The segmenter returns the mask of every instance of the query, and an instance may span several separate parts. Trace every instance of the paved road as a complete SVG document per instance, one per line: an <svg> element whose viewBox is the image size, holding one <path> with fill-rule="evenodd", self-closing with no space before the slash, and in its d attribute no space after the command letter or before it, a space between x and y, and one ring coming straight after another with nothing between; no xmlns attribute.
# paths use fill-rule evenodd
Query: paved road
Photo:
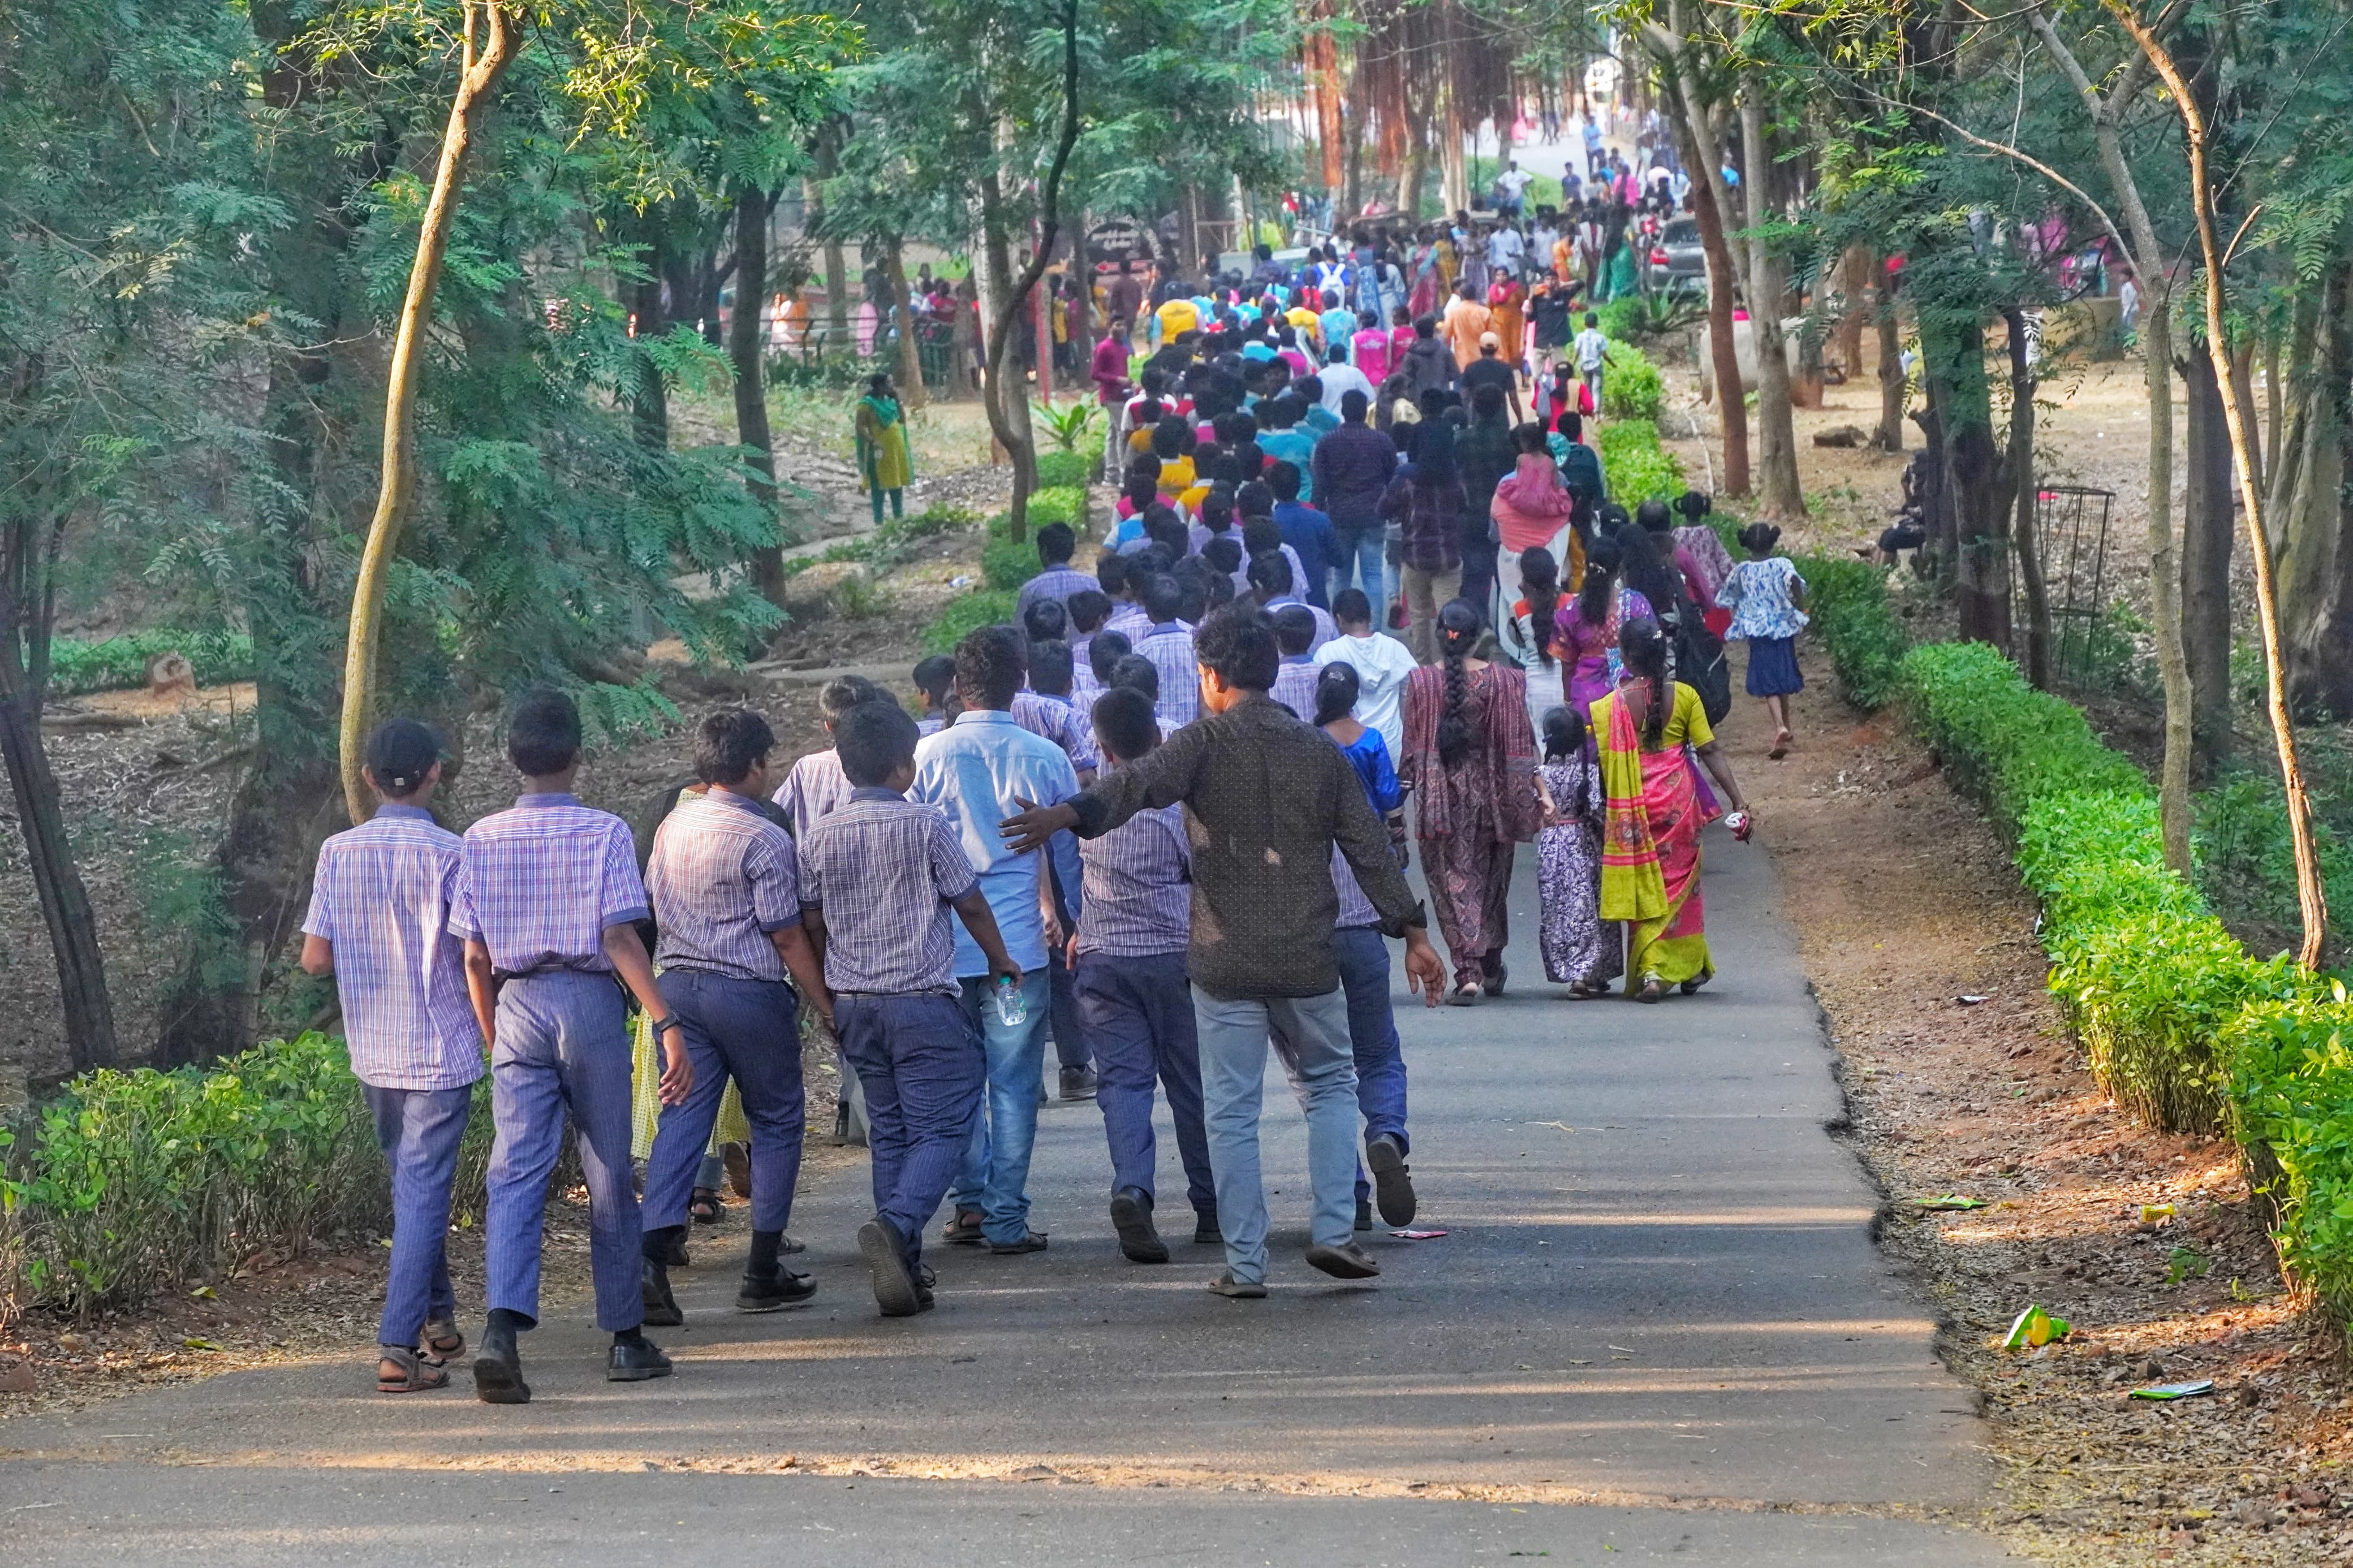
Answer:
<svg viewBox="0 0 2353 1568"><path fill-rule="evenodd" d="M637 1387L599 1381L596 1336L574 1310L525 1340L535 1403L500 1410L453 1395L383 1401L341 1363L237 1374L6 1429L0 1471L0 1563L641 1563L732 1556L747 1532L781 1562L992 1562L1276 1561L1442 1564L1542 1552L1574 1561L1969 1564L2003 1559L1987 1539L1929 1521L1973 1517L1988 1479L1970 1398L1931 1355L1929 1321L1870 1245L1873 1192L1822 1128L1839 1110L1829 1059L1761 851L1715 842L1707 887L1723 979L1702 996L1651 1008L1558 999L1535 978L1533 865L1514 890L1514 994L1477 1010L1405 1011L1422 1224L1450 1234L1423 1243L1377 1236L1382 1278L1343 1286L1304 1268L1303 1134L1287 1094L1270 1096L1268 1169L1278 1249L1270 1300L1235 1303L1207 1293L1215 1249L1184 1245L1166 1268L1124 1264L1103 1211L1108 1173L1092 1106L1048 1110L1032 1187L1052 1249L1023 1259L947 1252L938 1312L903 1323L874 1317L849 1238L864 1210L862 1165L815 1184L795 1221L825 1289L809 1311L749 1319L726 1310L733 1271L717 1251L680 1279L689 1326L664 1334L680 1375Z"/></svg>

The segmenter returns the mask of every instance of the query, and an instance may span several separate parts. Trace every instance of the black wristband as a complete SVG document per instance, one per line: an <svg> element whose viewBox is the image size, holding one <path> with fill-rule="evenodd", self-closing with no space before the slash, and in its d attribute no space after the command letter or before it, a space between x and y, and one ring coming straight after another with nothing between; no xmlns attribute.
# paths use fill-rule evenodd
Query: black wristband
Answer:
<svg viewBox="0 0 2353 1568"><path fill-rule="evenodd" d="M677 1026L678 1021L675 1015L669 1015L652 1022L651 1028L652 1037L658 1041L662 1034Z"/></svg>

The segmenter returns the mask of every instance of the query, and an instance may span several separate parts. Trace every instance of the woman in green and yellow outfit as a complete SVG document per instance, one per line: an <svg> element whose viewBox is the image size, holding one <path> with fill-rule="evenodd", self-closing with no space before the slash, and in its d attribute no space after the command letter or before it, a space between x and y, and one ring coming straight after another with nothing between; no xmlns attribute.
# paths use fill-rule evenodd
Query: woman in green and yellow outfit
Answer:
<svg viewBox="0 0 2353 1568"><path fill-rule="evenodd" d="M881 524L886 493L893 518L903 516L903 490L912 479L912 456L902 409L889 374L880 374L871 377L868 393L859 400L855 413L856 456L862 487L869 494L874 524Z"/></svg>
<svg viewBox="0 0 2353 1568"><path fill-rule="evenodd" d="M1598 750L1605 802L1599 918L1627 922L1627 993L1644 1002L1657 1002L1672 984L1693 993L1713 976L1701 888L1700 831L1716 814L1695 789L1694 751L1736 812L1746 814L1745 799L1714 737L1695 689L1666 679L1666 647L1658 621L1644 616L1627 622L1619 637L1624 669L1616 690L1591 703L1591 730Z"/></svg>

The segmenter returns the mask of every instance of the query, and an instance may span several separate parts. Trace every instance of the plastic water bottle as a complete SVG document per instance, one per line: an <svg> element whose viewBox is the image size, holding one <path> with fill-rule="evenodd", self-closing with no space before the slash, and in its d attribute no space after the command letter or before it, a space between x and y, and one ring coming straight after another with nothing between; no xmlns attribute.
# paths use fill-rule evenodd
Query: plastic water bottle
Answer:
<svg viewBox="0 0 2353 1568"><path fill-rule="evenodd" d="M1009 976L1000 975L997 980L994 999L995 1007L1001 1023L1008 1028L1018 1027L1026 1022L1029 1015L1029 1005L1018 983Z"/></svg>

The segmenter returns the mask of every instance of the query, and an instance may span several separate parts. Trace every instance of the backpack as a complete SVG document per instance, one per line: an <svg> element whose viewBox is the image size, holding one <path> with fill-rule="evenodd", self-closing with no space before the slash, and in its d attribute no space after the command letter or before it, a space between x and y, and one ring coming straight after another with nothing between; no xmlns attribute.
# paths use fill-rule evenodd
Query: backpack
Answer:
<svg viewBox="0 0 2353 1568"><path fill-rule="evenodd" d="M1673 679L1695 689L1710 725L1720 723L1732 709L1732 692L1729 668L1723 642L1705 627L1694 605L1686 599L1676 617L1672 633Z"/></svg>
<svg viewBox="0 0 2353 1568"><path fill-rule="evenodd" d="M1598 501L1603 499L1605 486L1602 468L1598 455L1591 447L1580 443L1572 443L1559 465L1565 485L1574 498L1588 501Z"/></svg>

